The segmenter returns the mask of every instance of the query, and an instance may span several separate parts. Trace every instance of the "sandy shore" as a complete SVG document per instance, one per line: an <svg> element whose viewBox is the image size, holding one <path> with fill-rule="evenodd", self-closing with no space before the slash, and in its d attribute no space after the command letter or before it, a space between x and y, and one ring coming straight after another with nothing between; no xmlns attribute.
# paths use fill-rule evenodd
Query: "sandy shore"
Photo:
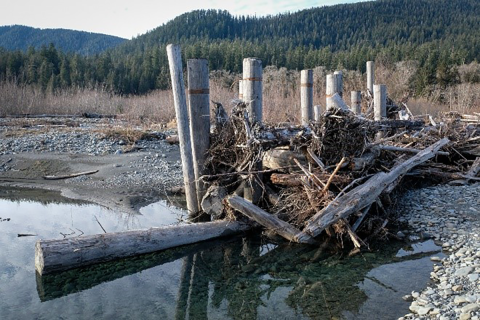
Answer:
<svg viewBox="0 0 480 320"><path fill-rule="evenodd" d="M121 136L117 137L105 136L106 128L120 128L126 124L117 122L82 119L77 119L74 125L64 126L57 123L66 123L66 119L56 120L57 125L45 128L45 120L29 120L28 125L12 123L5 119L1 119L0 126L0 186L26 187L60 191L66 197L83 200L101 205L111 209L126 212L137 212L141 207L164 198L169 189L182 183L182 176L179 150L177 145L170 145L164 141L165 132L149 132L149 139L144 141L140 140L133 145L122 140ZM54 180L46 180L43 176L57 176L98 170L97 173L68 179ZM68 119L69 123L76 119Z"/></svg>

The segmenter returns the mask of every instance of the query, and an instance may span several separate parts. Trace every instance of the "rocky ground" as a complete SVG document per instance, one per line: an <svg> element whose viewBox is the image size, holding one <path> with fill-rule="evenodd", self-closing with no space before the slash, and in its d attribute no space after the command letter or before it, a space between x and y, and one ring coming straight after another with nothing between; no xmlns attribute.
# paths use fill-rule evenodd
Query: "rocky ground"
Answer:
<svg viewBox="0 0 480 320"><path fill-rule="evenodd" d="M421 292L414 292L404 299L413 300L410 306L411 313L400 319L439 319L443 320L452 319L480 319L480 188L480 183L467 186L455 186L443 185L415 190L407 191L400 200L400 208L399 217L419 234L429 234L441 245L445 256L431 257L435 264L431 274L431 284Z"/></svg>
<svg viewBox="0 0 480 320"><path fill-rule="evenodd" d="M183 179L178 145L169 145L164 139L171 132L163 128L157 131L143 127L137 127L119 120L109 119L87 119L83 118L63 119L0 119L0 186L34 187L61 191L64 196L96 203L112 209L127 212L138 212L139 208L165 197L169 189L182 183ZM50 175L57 176L97 170L95 174L60 180L46 180L42 177ZM133 137L145 135L133 143Z"/></svg>

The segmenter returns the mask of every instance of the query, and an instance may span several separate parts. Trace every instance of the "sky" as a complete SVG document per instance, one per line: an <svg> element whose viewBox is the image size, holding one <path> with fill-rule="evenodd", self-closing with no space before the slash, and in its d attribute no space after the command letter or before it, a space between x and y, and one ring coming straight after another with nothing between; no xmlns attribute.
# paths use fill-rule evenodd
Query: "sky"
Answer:
<svg viewBox="0 0 480 320"><path fill-rule="evenodd" d="M233 16L244 15L260 16L288 12L294 12L299 10L343 3L352 3L366 0L224 0L199 0L195 1L189 0L118 0L114 1L110 0L10 0L7 6L3 3L0 13L0 26L9 25L23 25L38 28L60 28L100 33L117 36L128 39L141 35L165 23L186 12L198 9L221 9L229 11Z"/></svg>

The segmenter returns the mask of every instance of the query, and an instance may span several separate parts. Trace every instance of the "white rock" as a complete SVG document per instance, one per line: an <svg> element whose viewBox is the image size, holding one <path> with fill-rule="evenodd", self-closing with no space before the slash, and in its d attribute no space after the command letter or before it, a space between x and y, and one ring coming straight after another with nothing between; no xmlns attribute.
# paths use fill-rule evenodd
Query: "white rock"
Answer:
<svg viewBox="0 0 480 320"><path fill-rule="evenodd" d="M420 308L416 302L414 302L416 301L412 302L409 308L410 311L414 313L417 313L419 308Z"/></svg>
<svg viewBox="0 0 480 320"><path fill-rule="evenodd" d="M470 315L471 314L467 314L463 313L465 314L461 314L459 318L459 320L469 320L471 318Z"/></svg>
<svg viewBox="0 0 480 320"><path fill-rule="evenodd" d="M480 306L476 303L471 303L461 308L462 313L468 313L473 312L478 310Z"/></svg>
<svg viewBox="0 0 480 320"><path fill-rule="evenodd" d="M428 314L433 308L425 307L420 307L417 312L420 316Z"/></svg>
<svg viewBox="0 0 480 320"><path fill-rule="evenodd" d="M454 299L454 303L458 305L459 304L465 303L468 302L466 296L456 296Z"/></svg>

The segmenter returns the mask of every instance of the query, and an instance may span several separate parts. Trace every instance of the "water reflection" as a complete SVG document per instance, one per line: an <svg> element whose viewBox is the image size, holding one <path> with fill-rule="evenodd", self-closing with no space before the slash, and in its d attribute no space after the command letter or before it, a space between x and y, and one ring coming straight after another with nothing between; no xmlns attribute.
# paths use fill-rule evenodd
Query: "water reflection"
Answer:
<svg viewBox="0 0 480 320"><path fill-rule="evenodd" d="M406 312L406 305L400 297L412 290L412 274L409 281L398 281L399 277L423 264L430 265L430 260L423 255L394 257L402 244L393 244L380 252L363 254L353 257L346 257L313 247L300 245L264 243L261 238L250 236L248 238L209 242L104 264L41 277L37 275L38 294L43 302L93 287L99 284L175 261L181 262L177 297L175 303L175 319L208 319L218 312L231 319L262 319L270 316L273 310L287 318L331 319L335 318L368 319L374 314L382 314L382 319L394 318ZM428 275L416 277L424 282L428 280Z"/></svg>
<svg viewBox="0 0 480 320"><path fill-rule="evenodd" d="M405 255L408 250L402 243L390 243L371 252L349 257L340 253L333 253L328 245L322 248L271 242L253 234L248 236L207 242L40 277L34 275L34 244L38 237L17 238L17 233L35 233L45 238L60 238L60 231L79 228L87 234L103 232L93 217L97 217L108 231L126 230L132 225L124 222L125 217L95 206L0 200L1 217L11 217L10 221L0 223L0 319L36 318L84 318L199 319L370 319L374 318L395 319L408 312L408 304L402 300L401 296L424 287L428 281L432 263L428 257L436 249L430 242L414 247L428 248ZM165 216L152 207L136 218L135 226L148 227L179 219L175 211Z"/></svg>

